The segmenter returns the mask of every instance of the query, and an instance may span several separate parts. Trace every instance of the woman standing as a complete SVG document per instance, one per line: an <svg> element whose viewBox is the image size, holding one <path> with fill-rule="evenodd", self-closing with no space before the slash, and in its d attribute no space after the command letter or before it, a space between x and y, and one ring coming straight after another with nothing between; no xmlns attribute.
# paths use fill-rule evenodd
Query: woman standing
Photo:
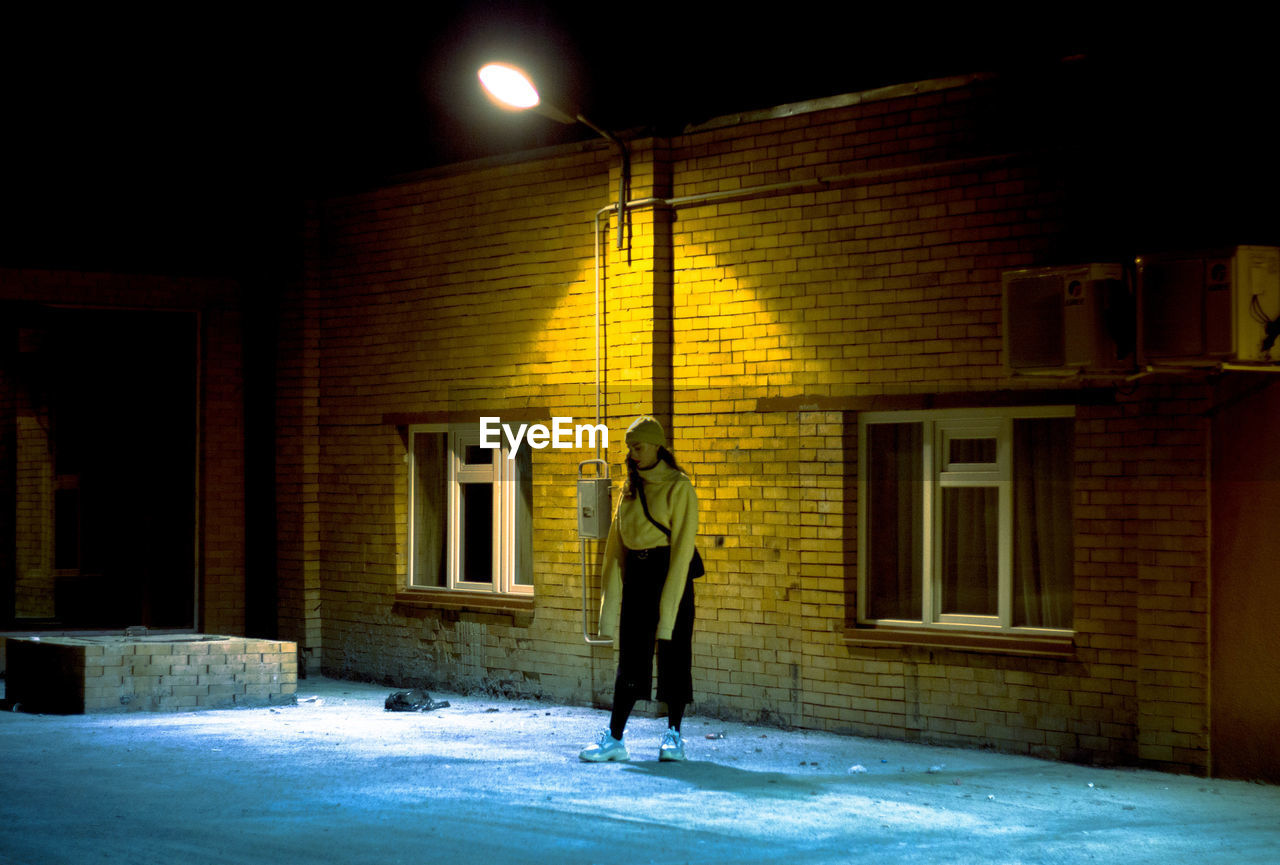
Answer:
<svg viewBox="0 0 1280 865"><path fill-rule="evenodd" d="M632 423L626 434L628 475L607 541L602 573L601 635L613 636L620 650L609 728L579 754L585 762L623 761L629 758L623 739L626 723L637 701L651 698L654 644L657 639L658 701L667 703L669 726L662 739L658 759L668 762L686 759L680 729L685 706L692 700L692 637L694 614L694 589L688 573L694 555L699 505L692 485L668 449L662 425L651 416L641 416Z"/></svg>

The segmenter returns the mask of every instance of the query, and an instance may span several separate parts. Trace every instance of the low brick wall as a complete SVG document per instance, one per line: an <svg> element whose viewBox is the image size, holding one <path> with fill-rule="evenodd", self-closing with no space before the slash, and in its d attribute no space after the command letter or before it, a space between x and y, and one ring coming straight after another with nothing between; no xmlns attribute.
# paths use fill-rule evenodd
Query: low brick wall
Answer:
<svg viewBox="0 0 1280 865"><path fill-rule="evenodd" d="M184 710L289 704L296 700L297 668L296 644L291 642L193 634L157 636L68 636L10 637L7 641L6 700L24 711L63 714Z"/></svg>

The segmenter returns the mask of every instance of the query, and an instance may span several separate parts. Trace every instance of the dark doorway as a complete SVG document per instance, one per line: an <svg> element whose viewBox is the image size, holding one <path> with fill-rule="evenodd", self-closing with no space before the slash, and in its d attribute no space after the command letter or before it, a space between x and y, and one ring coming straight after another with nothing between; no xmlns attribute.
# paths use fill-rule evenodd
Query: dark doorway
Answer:
<svg viewBox="0 0 1280 865"><path fill-rule="evenodd" d="M198 318L195 313L27 307L17 322L17 352L8 355L5 381L12 469L6 473L14 505L11 515L16 558L10 581L12 625L91 628L137 625L170 628L194 627L196 599L196 487Z"/></svg>

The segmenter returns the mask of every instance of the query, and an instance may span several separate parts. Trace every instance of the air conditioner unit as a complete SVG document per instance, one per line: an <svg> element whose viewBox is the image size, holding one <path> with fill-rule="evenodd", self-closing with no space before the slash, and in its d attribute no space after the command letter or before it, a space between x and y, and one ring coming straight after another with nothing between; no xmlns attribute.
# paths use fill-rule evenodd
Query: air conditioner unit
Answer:
<svg viewBox="0 0 1280 865"><path fill-rule="evenodd" d="M1267 328L1280 316L1280 247L1240 246L1212 252L1174 253L1141 256L1137 260L1139 319L1139 352L1141 361L1191 365L1200 365L1227 362L1270 362Z"/></svg>
<svg viewBox="0 0 1280 865"><path fill-rule="evenodd" d="M1131 370L1134 365L1135 316L1132 294L1121 264L1090 263L1077 265L1007 271L1002 275L1004 352L1007 369L1017 373L1117 372Z"/></svg>

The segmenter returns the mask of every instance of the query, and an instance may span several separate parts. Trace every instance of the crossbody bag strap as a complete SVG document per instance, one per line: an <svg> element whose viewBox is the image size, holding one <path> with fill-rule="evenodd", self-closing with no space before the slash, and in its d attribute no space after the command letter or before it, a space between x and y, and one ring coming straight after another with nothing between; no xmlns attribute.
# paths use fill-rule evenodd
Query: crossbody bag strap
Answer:
<svg viewBox="0 0 1280 865"><path fill-rule="evenodd" d="M642 507L646 517L651 523L664 532L667 537L671 539L671 530L655 520L649 512L642 481L638 489L638 491ZM700 555L695 547L689 570L689 579L696 579L706 572Z"/></svg>
<svg viewBox="0 0 1280 865"><path fill-rule="evenodd" d="M637 490L645 516L651 523L664 532L669 539L671 535L671 530L667 527L655 520L650 513L647 506L647 502L644 491L644 482L640 481Z"/></svg>

